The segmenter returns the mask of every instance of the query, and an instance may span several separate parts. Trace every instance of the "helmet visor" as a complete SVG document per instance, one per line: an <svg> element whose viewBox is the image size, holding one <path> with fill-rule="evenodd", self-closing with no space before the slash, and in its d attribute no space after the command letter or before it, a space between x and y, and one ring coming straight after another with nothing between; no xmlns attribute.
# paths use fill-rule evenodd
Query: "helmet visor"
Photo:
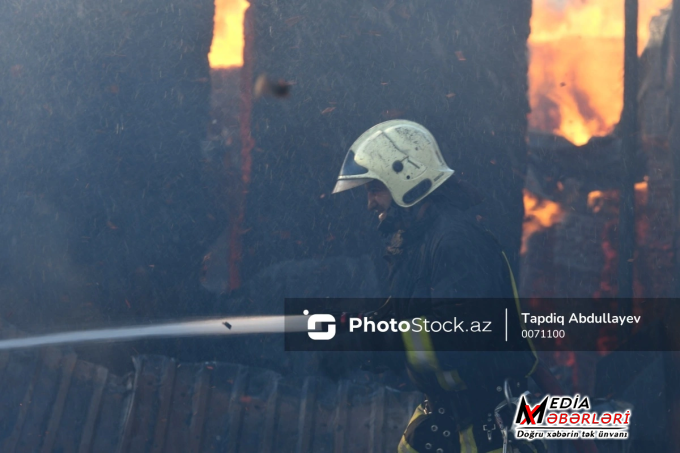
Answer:
<svg viewBox="0 0 680 453"><path fill-rule="evenodd" d="M368 169L356 163L355 158L355 154L351 149L347 155L343 164L340 174L340 176L355 176L364 174L368 173Z"/></svg>
<svg viewBox="0 0 680 453"><path fill-rule="evenodd" d="M332 194L341 192L363 185L373 180L372 178L358 178L356 179L346 179L338 180L333 190Z"/></svg>

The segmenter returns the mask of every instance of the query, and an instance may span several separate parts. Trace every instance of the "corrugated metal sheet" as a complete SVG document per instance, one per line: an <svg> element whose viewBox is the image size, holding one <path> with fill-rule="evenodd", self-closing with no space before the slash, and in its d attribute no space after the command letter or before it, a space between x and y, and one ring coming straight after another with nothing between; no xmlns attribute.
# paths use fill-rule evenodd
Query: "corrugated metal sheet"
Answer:
<svg viewBox="0 0 680 453"><path fill-rule="evenodd" d="M0 449L3 453L46 452L80 453L97 452L350 452L393 452L413 409L420 401L420 394L399 392L385 387L371 387L347 381L339 382L317 377L285 378L269 370L249 368L237 364L219 363L185 364L163 356L141 356L134 358L136 373L123 377L114 376L99 366L79 360L74 353L65 349L46 348L41 350L0 353Z"/></svg>

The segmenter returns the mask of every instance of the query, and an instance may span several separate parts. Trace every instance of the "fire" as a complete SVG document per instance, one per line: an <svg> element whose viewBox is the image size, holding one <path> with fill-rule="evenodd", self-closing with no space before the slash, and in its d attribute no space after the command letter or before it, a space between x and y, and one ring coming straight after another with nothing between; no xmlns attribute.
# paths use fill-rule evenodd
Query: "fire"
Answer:
<svg viewBox="0 0 680 453"><path fill-rule="evenodd" d="M649 177L645 176L645 180L640 182L636 183L634 187L635 189L635 193L636 203L642 205L647 205L649 197L648 182L648 178Z"/></svg>
<svg viewBox="0 0 680 453"><path fill-rule="evenodd" d="M525 254L528 248L528 239L535 233L550 227L562 220L564 213L558 203L545 199L541 199L526 189L523 190L524 196L523 196L525 211L525 215L523 227L521 254Z"/></svg>
<svg viewBox="0 0 680 453"><path fill-rule="evenodd" d="M618 121L622 107L623 77L624 2L609 0L534 0L529 45L531 60L529 71L529 94L532 112L529 118L530 127L559 134L578 145L586 143L590 137L609 133ZM640 54L649 39L649 20L668 4L670 0L639 0L639 49Z"/></svg>
<svg viewBox="0 0 680 453"><path fill-rule="evenodd" d="M215 0L214 33L210 52L208 56L211 68L223 68L243 65L244 30L243 28L244 14L249 5L248 1L244 0Z"/></svg>
<svg viewBox="0 0 680 453"><path fill-rule="evenodd" d="M587 197L587 205L590 210L594 213L599 213L602 209L605 199L605 195L602 191L596 190L589 193Z"/></svg>
<svg viewBox="0 0 680 453"><path fill-rule="evenodd" d="M587 197L587 205L591 212L595 214L600 212L606 202L616 199L618 204L618 191L612 190L605 192L597 190L590 192ZM647 205L649 196L648 189L648 176L645 176L643 181L634 184L636 206L640 207Z"/></svg>

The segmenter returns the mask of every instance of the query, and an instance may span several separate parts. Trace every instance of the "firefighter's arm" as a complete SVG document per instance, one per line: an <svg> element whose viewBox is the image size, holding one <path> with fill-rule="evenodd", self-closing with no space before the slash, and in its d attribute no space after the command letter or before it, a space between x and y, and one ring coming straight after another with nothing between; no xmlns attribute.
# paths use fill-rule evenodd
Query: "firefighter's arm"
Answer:
<svg viewBox="0 0 680 453"><path fill-rule="evenodd" d="M432 320L450 321L461 309L460 304L470 298L478 297L486 289L479 286L484 280L483 276L474 275L475 270L479 268L481 264L475 253L480 251L464 237L452 231L437 242L430 254L430 261L424 264L429 267L428 278L416 282L415 289L410 298L398 299L388 299L384 305L376 311L360 314L364 317L377 323L382 320L396 319L397 321L423 317ZM401 333L388 331L377 335L361 335L351 334L354 348L359 341L362 350L403 350L404 346ZM349 316L341 317L340 330L348 330ZM452 304L454 298L457 303Z"/></svg>
<svg viewBox="0 0 680 453"><path fill-rule="evenodd" d="M411 319L417 317L437 318L446 319L453 315L454 306L450 302L454 299L460 301L470 298L479 297L484 289L479 287L480 283L484 281L483 276L474 275L478 261L471 250L474 246L470 244L466 245L452 235L447 235L434 245L434 249L430 255L430 261L426 264L429 268L426 278L421 281L416 282L416 287L410 299L402 299L394 302L394 312L399 319Z"/></svg>
<svg viewBox="0 0 680 453"><path fill-rule="evenodd" d="M429 291L432 298L447 299L459 299L479 297L484 293L485 272L489 272L482 264L479 254L483 252L476 247L474 243L466 243L463 238L454 234L447 234L435 246L432 259Z"/></svg>

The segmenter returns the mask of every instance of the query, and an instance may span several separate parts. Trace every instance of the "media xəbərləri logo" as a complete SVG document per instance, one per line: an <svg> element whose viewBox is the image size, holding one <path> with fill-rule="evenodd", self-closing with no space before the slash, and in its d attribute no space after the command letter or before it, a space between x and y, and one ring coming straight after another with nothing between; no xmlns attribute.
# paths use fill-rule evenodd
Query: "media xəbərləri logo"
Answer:
<svg viewBox="0 0 680 453"><path fill-rule="evenodd" d="M572 439L576 438L595 439L628 439L629 420L631 415L631 411L620 412L604 411L599 414L595 412L586 412L591 409L590 401L588 395L581 398L579 394L572 396L545 396L540 403L532 407L528 404L524 394L521 398L516 410L513 428L516 439L523 439L531 441L535 439Z"/></svg>
<svg viewBox="0 0 680 453"><path fill-rule="evenodd" d="M313 340L328 340L333 339L336 333L335 318L332 314L315 314L310 316L307 322L308 335ZM327 325L327 331L320 331L319 328L322 327L325 322ZM305 316L309 316L309 311L304 309L303 313Z"/></svg>

